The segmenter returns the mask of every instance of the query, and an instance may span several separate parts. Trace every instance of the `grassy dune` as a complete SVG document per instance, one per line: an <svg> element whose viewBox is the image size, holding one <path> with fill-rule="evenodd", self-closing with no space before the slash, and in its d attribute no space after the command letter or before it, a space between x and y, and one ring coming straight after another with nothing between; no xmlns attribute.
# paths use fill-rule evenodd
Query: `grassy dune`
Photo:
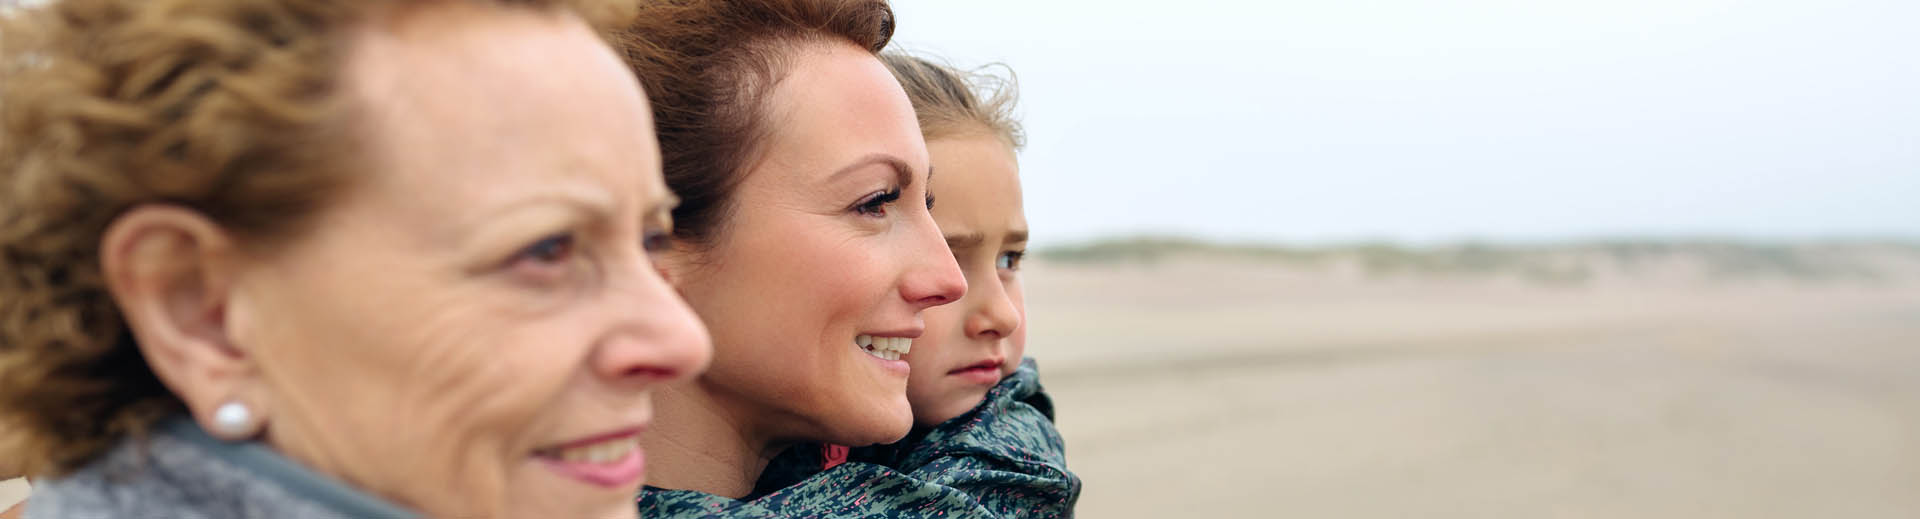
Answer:
<svg viewBox="0 0 1920 519"><path fill-rule="evenodd" d="M1460 243L1428 246L1376 243L1306 246L1214 242L1180 237L1144 236L1104 240L1039 250L1037 257L1066 264L1157 263L1198 258L1266 263L1285 268L1345 272L1371 277L1422 276L1463 277L1504 277L1551 284L1581 283L1604 277L1663 279L1678 277L1706 280L1777 279L1809 281L1890 281L1920 279L1920 242L1889 240L1830 241L1799 243L1768 243L1727 240L1603 240L1540 244Z"/></svg>

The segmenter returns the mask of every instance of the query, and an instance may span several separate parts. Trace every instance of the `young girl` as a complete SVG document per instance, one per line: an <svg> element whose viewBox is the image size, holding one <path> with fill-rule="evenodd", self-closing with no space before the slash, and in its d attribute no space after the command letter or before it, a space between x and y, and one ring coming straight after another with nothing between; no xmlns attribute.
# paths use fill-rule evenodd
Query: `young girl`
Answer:
<svg viewBox="0 0 1920 519"><path fill-rule="evenodd" d="M1040 386L1035 362L1025 358L1025 305L1018 274L1028 239L1015 153L1025 140L1020 126L1010 113L1015 100L1011 80L983 74L969 74L918 57L890 54L882 57L912 100L936 173L930 182L938 201L932 212L970 287L960 301L925 312L926 331L906 358L912 367L908 390L917 428L901 442L856 453L857 458L883 464L933 483L967 492L993 513L1006 517L1069 517L1080 490L1081 480L1066 469L1064 444L1052 421L1052 403Z"/></svg>
<svg viewBox="0 0 1920 519"><path fill-rule="evenodd" d="M1052 422L1052 404L1040 386L1034 362L1024 360L1024 303L1018 275L1028 236L1015 155L1023 140L1020 125L1011 115L1013 97L1010 82L988 75L972 75L917 57L883 53L882 60L900 82L912 102L933 163L932 192L937 198L932 213L970 287L961 300L924 311L925 329L905 358L912 368L907 389L916 427L905 439L889 445L851 450L831 445L815 449L798 449L779 459L760 482L758 491L777 494L781 488L797 488L817 479L824 466L831 475L859 465L882 465L935 487L963 491L992 517L1069 517L1082 485L1078 478L1066 469L1063 442Z"/></svg>
<svg viewBox="0 0 1920 519"><path fill-rule="evenodd" d="M1007 82L988 75L967 76L954 69L912 56L886 55L882 58L912 99L936 172L930 184L940 200L933 214L968 283L969 292L957 303L929 309L925 314L927 330L906 358L912 367L907 394L918 426L931 427L959 416L975 408L1002 378L1014 373L1024 355L1024 302L1018 273L1028 237L1015 152L1024 143L1020 124L1010 114L1014 96ZM974 90L985 90L990 95L980 96Z"/></svg>

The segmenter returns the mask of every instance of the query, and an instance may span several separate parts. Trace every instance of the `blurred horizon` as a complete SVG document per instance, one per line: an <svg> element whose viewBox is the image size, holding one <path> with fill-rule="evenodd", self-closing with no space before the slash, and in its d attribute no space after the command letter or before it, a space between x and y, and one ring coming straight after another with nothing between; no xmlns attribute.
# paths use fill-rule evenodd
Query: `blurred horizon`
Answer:
<svg viewBox="0 0 1920 519"><path fill-rule="evenodd" d="M899 2L895 49L942 58L964 68L1002 62L1017 74L1029 143L1021 155L1027 214L1039 245L1086 242L1145 234L1190 236L1215 241L1319 244L1353 242L1545 242L1630 238L1791 242L1831 238L1920 240L1920 120L1920 52L1920 34L1907 26L1920 16L1920 4L1890 0L1787 1L1681 0L1565 4L1499 0L1310 3L1209 0L1172 7L1138 1L1030 3L992 0L971 3Z"/></svg>
<svg viewBox="0 0 1920 519"><path fill-rule="evenodd" d="M1724 246L1770 248L1838 246L1885 246L1920 249L1920 235L1833 234L1825 235L1783 236L1688 233L1603 234L1529 237L1523 236L1488 238L1471 236L1400 239L1362 236L1289 239L1217 237L1196 233L1142 231L1084 235L1060 240L1042 238L1033 250L1043 255L1063 251L1144 244L1160 247L1194 246L1227 249L1266 250L1320 250L1362 247L1392 247L1419 250L1469 247L1530 248L1605 246Z"/></svg>

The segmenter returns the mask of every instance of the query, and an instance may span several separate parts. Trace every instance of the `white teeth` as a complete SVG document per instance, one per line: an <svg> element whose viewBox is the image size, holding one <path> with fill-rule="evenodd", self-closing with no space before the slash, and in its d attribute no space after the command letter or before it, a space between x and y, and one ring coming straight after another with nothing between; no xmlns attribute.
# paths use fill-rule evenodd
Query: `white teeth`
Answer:
<svg viewBox="0 0 1920 519"><path fill-rule="evenodd" d="M623 459L638 447L638 436L626 436L610 440L587 445L561 449L550 454L568 463L581 463L602 464L609 463Z"/></svg>
<svg viewBox="0 0 1920 519"><path fill-rule="evenodd" d="M902 356L910 351L912 339L904 337L876 337L863 334L854 338L854 343L864 351L876 357L888 360L899 360Z"/></svg>

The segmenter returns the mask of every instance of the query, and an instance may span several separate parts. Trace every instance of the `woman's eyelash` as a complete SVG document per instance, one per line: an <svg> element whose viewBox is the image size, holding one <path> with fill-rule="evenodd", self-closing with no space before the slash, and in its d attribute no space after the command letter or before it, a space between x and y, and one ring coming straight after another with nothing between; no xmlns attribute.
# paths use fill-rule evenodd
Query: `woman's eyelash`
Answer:
<svg viewBox="0 0 1920 519"><path fill-rule="evenodd" d="M883 192L876 193L853 208L855 212L863 215L876 216L884 215L886 206L898 200L902 194L900 188L894 188Z"/></svg>
<svg viewBox="0 0 1920 519"><path fill-rule="evenodd" d="M559 234L544 238L516 252L510 261L516 263L522 261L532 261L542 263L561 263L570 257L574 245L573 236L569 234Z"/></svg>

